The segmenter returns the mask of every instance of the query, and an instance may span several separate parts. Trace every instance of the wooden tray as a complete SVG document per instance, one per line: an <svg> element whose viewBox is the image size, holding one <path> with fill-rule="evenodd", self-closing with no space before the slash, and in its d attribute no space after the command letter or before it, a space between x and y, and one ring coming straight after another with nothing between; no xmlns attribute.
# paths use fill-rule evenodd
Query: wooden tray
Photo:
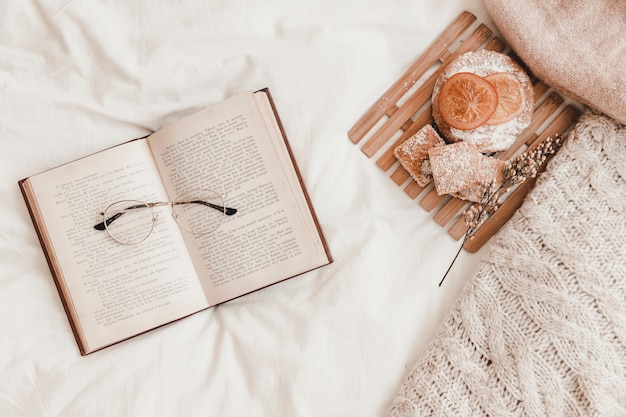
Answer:
<svg viewBox="0 0 626 417"><path fill-rule="evenodd" d="M431 183L422 189L399 164L393 154L393 149L413 135L426 124L432 123L430 99L435 82L445 65L464 52L484 48L506 53L507 47L503 41L492 35L492 31L483 24L476 22L477 18L469 12L463 12L393 85L379 98L348 132L348 136L368 158L372 158L382 171L388 173L392 181L399 186L413 199L419 198L419 203L424 209L433 214L433 219L458 241L463 237L467 229L462 214L472 203L449 196L439 196ZM533 80L536 104L530 126L519 136L511 149L494 154L501 159L507 159L551 136L564 133L577 121L580 111L577 106L565 103L566 99L540 81L536 80L529 72ZM506 195L506 199L500 207L477 231L474 238L465 243L464 248L471 253L479 250L500 227L512 216L536 181L530 179ZM511 56L523 66L517 57Z"/></svg>

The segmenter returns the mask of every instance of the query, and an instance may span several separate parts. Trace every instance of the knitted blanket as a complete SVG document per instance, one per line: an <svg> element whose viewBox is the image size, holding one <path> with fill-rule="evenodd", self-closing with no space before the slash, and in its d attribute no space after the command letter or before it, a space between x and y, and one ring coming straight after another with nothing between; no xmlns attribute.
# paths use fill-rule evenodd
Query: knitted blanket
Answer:
<svg viewBox="0 0 626 417"><path fill-rule="evenodd" d="M626 416L626 127L605 116L587 111L583 115L522 206L494 239L491 249L474 274L434 338L410 370L386 417L428 416Z"/></svg>

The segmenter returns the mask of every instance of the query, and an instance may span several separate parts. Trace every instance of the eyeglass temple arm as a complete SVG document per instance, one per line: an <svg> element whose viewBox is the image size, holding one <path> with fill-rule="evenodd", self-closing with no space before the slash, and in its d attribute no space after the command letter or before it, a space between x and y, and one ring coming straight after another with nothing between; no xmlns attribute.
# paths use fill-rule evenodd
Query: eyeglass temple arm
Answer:
<svg viewBox="0 0 626 417"><path fill-rule="evenodd" d="M117 219L125 213L123 212L119 212L114 215L95 225L94 229L98 230L103 231L107 228L105 227L109 225L112 223ZM142 208L146 208L151 207L147 204L140 204L142 205L138 205L130 206L125 208L126 210ZM103 212L102 215L104 214Z"/></svg>
<svg viewBox="0 0 626 417"><path fill-rule="evenodd" d="M213 204L202 200L192 200L194 201L180 202L174 204L202 204L215 209L223 212L228 216L234 215L238 210L234 208L225 207L218 205ZM94 225L94 229L104 231L108 225L109 225L125 213L123 212L119 212L104 221ZM126 210L142 208L146 208L154 206L164 204L162 203L154 203L150 204L146 204L130 206L125 208Z"/></svg>
<svg viewBox="0 0 626 417"><path fill-rule="evenodd" d="M211 203L201 200L191 200L193 201L189 201L174 203L177 204L201 204L215 209L219 211L221 211L225 213L225 215L229 216L233 215L237 213L237 209L233 208L225 207Z"/></svg>

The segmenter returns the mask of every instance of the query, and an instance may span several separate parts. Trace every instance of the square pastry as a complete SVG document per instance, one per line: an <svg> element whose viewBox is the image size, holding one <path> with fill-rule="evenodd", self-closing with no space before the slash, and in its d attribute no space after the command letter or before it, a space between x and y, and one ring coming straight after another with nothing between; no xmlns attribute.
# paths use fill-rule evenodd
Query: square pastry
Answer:
<svg viewBox="0 0 626 417"><path fill-rule="evenodd" d="M444 141L433 127L429 124L427 124L412 136L394 149L394 154L401 165L411 176L415 180L419 186L424 187L430 183L433 179L428 150L431 148L445 145Z"/></svg>
<svg viewBox="0 0 626 417"><path fill-rule="evenodd" d="M429 149L429 156L432 173L436 190L439 195L450 194L480 185L483 155L479 153L475 144L466 141L462 141L444 146L436 147Z"/></svg>

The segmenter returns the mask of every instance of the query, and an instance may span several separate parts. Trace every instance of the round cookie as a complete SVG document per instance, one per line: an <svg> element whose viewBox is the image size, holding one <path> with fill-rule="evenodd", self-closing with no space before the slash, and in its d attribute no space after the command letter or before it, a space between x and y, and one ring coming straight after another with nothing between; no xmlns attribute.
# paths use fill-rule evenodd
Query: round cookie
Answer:
<svg viewBox="0 0 626 417"><path fill-rule="evenodd" d="M444 138L450 142L469 141L474 143L480 152L487 153L505 150L511 146L522 131L529 126L534 108L534 94L532 82L520 65L507 55L501 53L482 49L462 54L445 67L437 79L433 88L432 101L433 118ZM521 113L511 120L500 124L491 124L487 123L469 130L462 130L450 126L443 120L439 107L439 93L443 85L451 76L462 72L469 72L484 77L498 73L509 73L515 76L521 87L521 93L523 100Z"/></svg>

